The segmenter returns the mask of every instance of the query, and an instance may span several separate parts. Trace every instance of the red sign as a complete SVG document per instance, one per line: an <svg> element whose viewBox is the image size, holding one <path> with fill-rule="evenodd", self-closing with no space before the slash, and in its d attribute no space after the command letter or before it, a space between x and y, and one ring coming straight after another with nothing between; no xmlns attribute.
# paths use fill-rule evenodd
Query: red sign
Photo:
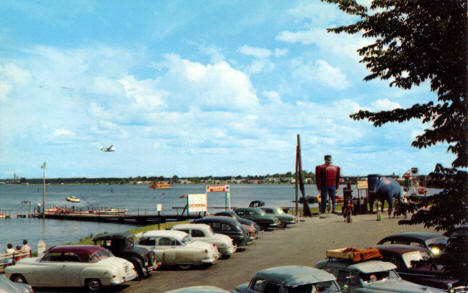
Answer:
<svg viewBox="0 0 468 293"><path fill-rule="evenodd" d="M229 191L230 187L229 185L207 185L206 188L206 192L222 192Z"/></svg>

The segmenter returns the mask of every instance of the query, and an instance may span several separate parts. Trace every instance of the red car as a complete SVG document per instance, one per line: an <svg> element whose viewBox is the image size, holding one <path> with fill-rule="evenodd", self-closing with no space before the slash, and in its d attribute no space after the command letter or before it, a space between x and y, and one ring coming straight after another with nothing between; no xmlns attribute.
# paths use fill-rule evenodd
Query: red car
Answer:
<svg viewBox="0 0 468 293"><path fill-rule="evenodd" d="M384 261L391 262L397 266L396 272L404 279L416 283L446 290L451 288L457 284L458 280L453 277L451 277L449 273L445 271L444 266L435 264L432 259L429 250L423 247L419 247L400 244L392 244L388 245L375 245L381 252Z"/></svg>

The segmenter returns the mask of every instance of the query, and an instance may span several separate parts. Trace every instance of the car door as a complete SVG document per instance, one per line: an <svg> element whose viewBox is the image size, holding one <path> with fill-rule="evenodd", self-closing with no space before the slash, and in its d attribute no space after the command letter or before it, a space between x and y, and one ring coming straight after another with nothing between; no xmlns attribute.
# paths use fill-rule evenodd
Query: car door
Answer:
<svg viewBox="0 0 468 293"><path fill-rule="evenodd" d="M160 254L156 253L157 257L160 256L164 265L173 265L177 264L177 252L176 248L174 244L175 239L174 239L170 237L161 237L157 240L159 240L156 245L155 248L159 253Z"/></svg>
<svg viewBox="0 0 468 293"><path fill-rule="evenodd" d="M88 263L80 262L79 256L72 252L66 252L62 254L63 260L63 269L62 274L64 274L66 278L66 282L67 286L72 287L82 286L83 284L81 280L81 272L86 265L92 265Z"/></svg>
<svg viewBox="0 0 468 293"><path fill-rule="evenodd" d="M50 252L41 259L40 264L37 268L37 271L30 275L35 279L30 279L30 283L34 284L35 286L54 287L66 286L66 276L67 275L63 274L64 270L64 264L62 254L61 252Z"/></svg>

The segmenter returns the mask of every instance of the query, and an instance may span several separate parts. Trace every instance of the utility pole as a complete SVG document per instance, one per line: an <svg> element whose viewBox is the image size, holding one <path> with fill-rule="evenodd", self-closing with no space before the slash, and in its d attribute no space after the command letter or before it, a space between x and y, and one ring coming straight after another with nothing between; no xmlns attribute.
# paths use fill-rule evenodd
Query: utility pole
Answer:
<svg viewBox="0 0 468 293"><path fill-rule="evenodd" d="M45 216L45 211L46 193L46 162L43 162L42 166L41 164L41 168L43 169L43 193L42 210L42 217L44 220Z"/></svg>

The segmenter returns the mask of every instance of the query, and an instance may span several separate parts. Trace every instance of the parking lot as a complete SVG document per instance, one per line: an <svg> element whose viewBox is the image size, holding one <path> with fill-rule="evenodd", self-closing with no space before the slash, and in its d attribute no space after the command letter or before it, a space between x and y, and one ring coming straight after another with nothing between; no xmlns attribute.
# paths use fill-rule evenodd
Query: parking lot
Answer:
<svg viewBox="0 0 468 293"><path fill-rule="evenodd" d="M389 219L385 216L383 221L375 221L375 215L363 215L355 216L351 224L344 223L343 218L338 215L329 215L324 218L315 217L302 219L299 223L288 228L262 232L257 240L244 251L239 252L229 259L221 260L215 265L207 269L193 269L186 271L182 271L175 269L164 269L154 272L150 278L140 281L132 281L127 286L116 291L133 293L148 292L164 292L168 290L189 286L200 285L213 285L229 290L233 289L238 285L249 281L251 276L257 271L269 267L284 265L301 265L312 266L317 262L325 257L326 249L346 247L364 247L372 245L385 236L392 233L408 231L434 231L425 229L422 225L413 226L403 225L398 225L398 219Z"/></svg>

